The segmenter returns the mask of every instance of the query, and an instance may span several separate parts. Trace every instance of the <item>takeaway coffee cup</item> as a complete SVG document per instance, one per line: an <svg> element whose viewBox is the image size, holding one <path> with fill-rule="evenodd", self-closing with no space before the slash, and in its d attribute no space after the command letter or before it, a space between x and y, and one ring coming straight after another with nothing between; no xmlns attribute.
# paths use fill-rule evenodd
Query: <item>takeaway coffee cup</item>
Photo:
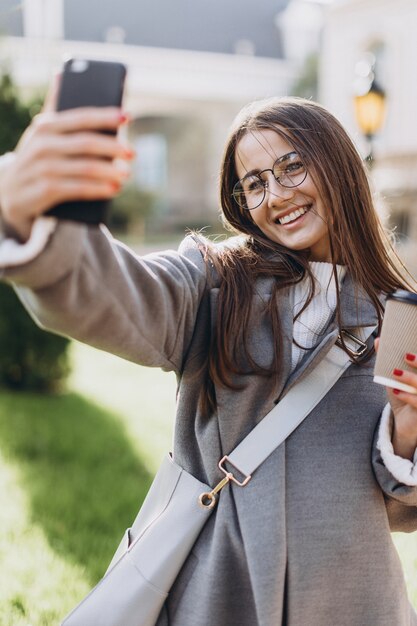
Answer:
<svg viewBox="0 0 417 626"><path fill-rule="evenodd" d="M417 354L417 294L402 290L398 290L388 295L374 372L374 382L390 387L413 393L417 393L415 389L393 378L393 370L397 368L415 373L417 371L405 362L405 353L412 353Z"/></svg>

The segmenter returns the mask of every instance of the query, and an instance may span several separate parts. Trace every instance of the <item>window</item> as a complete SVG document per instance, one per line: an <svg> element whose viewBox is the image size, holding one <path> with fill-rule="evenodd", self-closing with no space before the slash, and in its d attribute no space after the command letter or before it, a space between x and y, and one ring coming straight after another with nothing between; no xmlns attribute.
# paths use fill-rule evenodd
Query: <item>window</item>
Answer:
<svg viewBox="0 0 417 626"><path fill-rule="evenodd" d="M373 44L370 48L371 53L374 57L374 61L373 70L376 82L382 87L385 88L387 81L386 59L387 55L386 45L382 42L378 42Z"/></svg>
<svg viewBox="0 0 417 626"><path fill-rule="evenodd" d="M149 191L163 191L166 186L167 180L167 144L165 135L154 133L139 135L135 140L135 145L137 154L136 163L136 179L139 186Z"/></svg>
<svg viewBox="0 0 417 626"><path fill-rule="evenodd" d="M394 229L394 233L397 241L402 242L406 241L409 235L410 231L410 214L407 210L402 210L393 212L390 216L390 226Z"/></svg>

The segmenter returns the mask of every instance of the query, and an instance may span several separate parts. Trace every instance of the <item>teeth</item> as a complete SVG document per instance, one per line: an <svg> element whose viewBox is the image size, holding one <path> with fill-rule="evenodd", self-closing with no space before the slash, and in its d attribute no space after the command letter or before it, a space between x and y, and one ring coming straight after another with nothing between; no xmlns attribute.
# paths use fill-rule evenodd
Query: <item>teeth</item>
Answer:
<svg viewBox="0 0 417 626"><path fill-rule="evenodd" d="M310 207L309 205L309 207L305 207L298 209L287 215L277 220L281 224L286 224L291 222L307 212Z"/></svg>

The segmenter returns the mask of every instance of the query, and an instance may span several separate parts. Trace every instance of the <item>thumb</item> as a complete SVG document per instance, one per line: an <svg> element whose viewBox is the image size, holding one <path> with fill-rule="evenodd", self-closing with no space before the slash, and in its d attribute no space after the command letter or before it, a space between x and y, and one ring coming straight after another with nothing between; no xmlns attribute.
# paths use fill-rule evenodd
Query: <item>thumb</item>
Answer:
<svg viewBox="0 0 417 626"><path fill-rule="evenodd" d="M58 100L58 94L59 92L62 73L56 73L53 78L49 86L49 88L42 108L42 112L47 112L56 111Z"/></svg>

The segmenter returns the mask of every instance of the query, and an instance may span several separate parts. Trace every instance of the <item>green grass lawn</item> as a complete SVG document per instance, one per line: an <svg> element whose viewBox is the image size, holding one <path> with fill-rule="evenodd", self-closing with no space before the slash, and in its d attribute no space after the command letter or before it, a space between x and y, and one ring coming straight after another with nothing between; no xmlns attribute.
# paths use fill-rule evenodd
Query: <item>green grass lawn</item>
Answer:
<svg viewBox="0 0 417 626"><path fill-rule="evenodd" d="M67 612L80 600L104 572L125 528L131 523L142 501L161 458L170 448L175 402L175 377L157 370L139 367L117 358L74 343L72 353L75 368L67 392L56 397L0 391L0 487L3 505L0 510L0 626L56 626Z"/></svg>
<svg viewBox="0 0 417 626"><path fill-rule="evenodd" d="M55 626L103 573L124 530L131 522L163 456L170 448L175 402L175 377L157 370L141 367L75 343L72 347L74 372L70 380L68 392L52 397L33 394L0 393L0 491L3 503L0 510L0 626ZM417 534L394 536L405 570L410 597L417 608Z"/></svg>

